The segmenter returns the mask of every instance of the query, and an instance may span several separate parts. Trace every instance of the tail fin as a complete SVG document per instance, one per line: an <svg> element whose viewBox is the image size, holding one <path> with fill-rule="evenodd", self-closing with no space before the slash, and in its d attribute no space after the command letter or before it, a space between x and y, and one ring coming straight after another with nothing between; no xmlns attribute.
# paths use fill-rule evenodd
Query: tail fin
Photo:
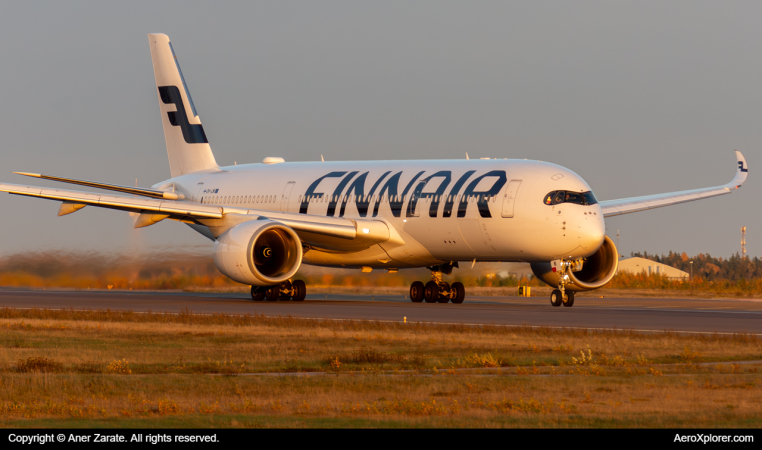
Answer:
<svg viewBox="0 0 762 450"><path fill-rule="evenodd" d="M218 167L198 116L168 36L164 34L148 34L149 42L159 99L162 121L172 177L204 170L217 169Z"/></svg>

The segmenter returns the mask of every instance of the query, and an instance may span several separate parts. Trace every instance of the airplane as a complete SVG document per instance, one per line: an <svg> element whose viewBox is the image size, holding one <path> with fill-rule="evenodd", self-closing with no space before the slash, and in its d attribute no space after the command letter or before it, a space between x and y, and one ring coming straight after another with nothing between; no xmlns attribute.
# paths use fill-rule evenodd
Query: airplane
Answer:
<svg viewBox="0 0 762 450"><path fill-rule="evenodd" d="M554 288L550 296L551 306L573 306L575 293L605 286L617 272L619 251L605 232L604 218L728 194L744 185L749 170L744 156L736 150L736 169L733 181L720 186L599 202L587 183L573 171L552 163L529 160L499 159L309 162L286 162L280 157L267 157L260 163L219 167L215 159L168 36L164 34L148 34L171 177L146 189L25 172L16 174L117 192L109 194L0 183L0 192L60 201L59 217L89 206L127 211L137 216L134 226L139 229L168 219L184 223L214 242L213 259L220 272L239 283L250 285L253 301L304 300L307 292L304 281L293 278L302 264L371 271L378 268L395 274L399 269L425 267L431 271L431 280L411 283L410 301L433 303L462 303L466 292L461 282L449 284L442 279L462 262L528 262L536 277Z"/></svg>

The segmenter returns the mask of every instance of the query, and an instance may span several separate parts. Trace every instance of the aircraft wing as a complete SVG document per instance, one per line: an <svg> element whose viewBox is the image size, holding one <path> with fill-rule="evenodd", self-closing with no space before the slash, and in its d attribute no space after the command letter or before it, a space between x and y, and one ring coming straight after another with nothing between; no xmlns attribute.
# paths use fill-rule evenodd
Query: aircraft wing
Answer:
<svg viewBox="0 0 762 450"><path fill-rule="evenodd" d="M291 227L300 234L307 233L349 240L360 238L364 241L386 241L390 235L386 223L376 220L360 220L268 211L215 205L209 205L192 202L107 194L0 183L0 192L63 201L58 216L72 213L86 206L93 206L126 211L140 214L134 227L142 227L151 225L167 218L185 222L210 224L209 220L222 219L227 215L235 216L239 219L249 219L241 215L249 215L252 221L259 217L272 219Z"/></svg>
<svg viewBox="0 0 762 450"><path fill-rule="evenodd" d="M720 186L675 192L613 200L599 201L604 217L609 217L652 209L727 194L741 187L748 177L748 167L745 159L741 152L735 151L737 162L736 174L732 181L727 184Z"/></svg>

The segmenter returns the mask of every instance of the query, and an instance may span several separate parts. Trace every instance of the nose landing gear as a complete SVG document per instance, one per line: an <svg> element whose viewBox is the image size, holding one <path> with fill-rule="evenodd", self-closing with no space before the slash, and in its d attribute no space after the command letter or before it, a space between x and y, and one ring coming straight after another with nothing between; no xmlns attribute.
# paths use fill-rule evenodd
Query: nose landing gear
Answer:
<svg viewBox="0 0 762 450"><path fill-rule="evenodd" d="M562 305L562 303L564 307L569 307L573 306L574 302L574 291L570 291L566 290L562 291L558 289L552 291L550 298L551 305L554 307L558 307Z"/></svg>
<svg viewBox="0 0 762 450"><path fill-rule="evenodd" d="M295 280L292 282L287 280L278 285L261 287L259 286L251 286L251 296L253 301L260 301L264 300L271 301L284 300L303 301L306 296L306 284L301 280Z"/></svg>
<svg viewBox="0 0 762 450"><path fill-rule="evenodd" d="M417 303L424 301L427 303L446 303L450 302L458 304L462 303L465 297L465 290L462 283L456 282L451 285L441 279L443 274L451 274L453 267L457 267L457 262L451 264L447 264L430 267L431 273L431 280L424 285L421 281L416 281L411 284L410 291L410 300Z"/></svg>
<svg viewBox="0 0 762 450"><path fill-rule="evenodd" d="M569 270L581 270L582 266L582 260L572 261L563 261L562 259L558 265L559 277L559 288L552 291L550 298L551 305L554 307L558 307L562 305L565 307L571 307L574 303L574 291L566 289L566 285L571 283L570 276L565 273Z"/></svg>

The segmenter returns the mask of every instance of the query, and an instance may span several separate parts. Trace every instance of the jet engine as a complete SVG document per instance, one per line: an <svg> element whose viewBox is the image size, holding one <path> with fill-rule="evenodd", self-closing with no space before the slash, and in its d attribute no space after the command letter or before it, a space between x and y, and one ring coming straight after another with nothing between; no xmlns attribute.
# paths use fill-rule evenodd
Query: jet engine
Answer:
<svg viewBox="0 0 762 450"><path fill-rule="evenodd" d="M608 236L604 236L604 242L596 252L583 260L577 261L571 261L564 273L570 278L565 284L565 290L578 291L584 291L597 289L607 284L615 276L618 265L618 251L614 243ZM554 288L559 286L563 271L558 268L554 271L551 262L530 263L532 270L536 277Z"/></svg>
<svg viewBox="0 0 762 450"><path fill-rule="evenodd" d="M269 286L276 285L292 277L300 267L303 254L301 240L292 228L271 220L254 220L237 225L220 235L215 242L213 255L216 266L223 274L240 283L256 286Z"/></svg>

